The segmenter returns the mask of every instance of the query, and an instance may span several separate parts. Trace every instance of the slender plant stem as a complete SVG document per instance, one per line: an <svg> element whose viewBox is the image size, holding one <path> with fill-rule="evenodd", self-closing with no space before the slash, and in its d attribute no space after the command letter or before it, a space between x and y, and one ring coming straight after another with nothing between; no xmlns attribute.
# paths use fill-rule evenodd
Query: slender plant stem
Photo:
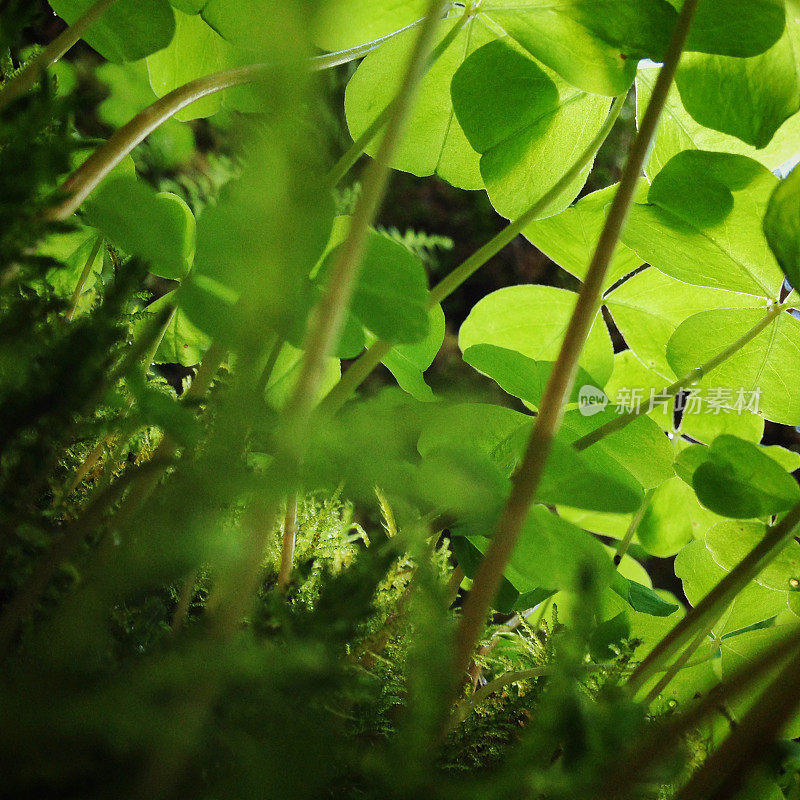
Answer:
<svg viewBox="0 0 800 800"><path fill-rule="evenodd" d="M554 200L585 170L609 135L621 112L625 99L625 95L615 98L603 127L587 148L553 187L549 190L516 220L507 226L460 265L431 290L429 297L429 307L433 307L448 297L476 272L515 239L531 222L535 221ZM356 360L323 400L320 408L327 413L335 413L349 398L392 348L391 344L378 340Z"/></svg>
<svg viewBox="0 0 800 800"><path fill-rule="evenodd" d="M606 782L598 793L601 797L611 793L619 787L619 776L624 775L632 787L652 764L662 759L665 752L672 752L687 731L693 730L722 704L735 698L748 689L768 671L786 658L795 657L800 646L800 635L796 632L782 639L762 652L715 686L694 704L682 713L673 717L664 718L646 731L644 738L634 743L621 754L620 758L608 764Z"/></svg>
<svg viewBox="0 0 800 800"><path fill-rule="evenodd" d="M789 306L782 304L774 307L751 329L723 350L716 356L677 380L664 390L664 394L671 396L691 387L691 385L729 359L754 339L763 331ZM613 419L577 440L572 444L580 452L604 438L623 429L641 415L647 413L648 409L643 405Z"/></svg>
<svg viewBox="0 0 800 800"><path fill-rule="evenodd" d="M98 0L87 11L57 37L4 86L0 94L0 112L13 101L28 91L37 83L48 68L62 58L84 35L98 19L115 4L118 0Z"/></svg>
<svg viewBox="0 0 800 800"><path fill-rule="evenodd" d="M298 496L294 492L287 501L287 508L283 528L283 537L280 566L278 580L278 588L281 592L285 592L289 585L292 573L298 528L297 526Z"/></svg>
<svg viewBox="0 0 800 800"><path fill-rule="evenodd" d="M363 258L369 230L376 217L388 184L391 158L401 137L406 119L415 98L442 13L447 5L447 0L430 0L426 16L422 23L403 77L384 136L373 161L368 165L360 194L353 213L347 238L338 250L322 299L314 310L307 335L300 374L285 408L278 435L275 469L285 482L295 483L326 360L339 334ZM244 525L251 533L241 561L217 601L215 624L217 633L224 638L234 631L252 599L261 570L261 559L267 537L273 532L280 498L266 492L252 501Z"/></svg>
<svg viewBox="0 0 800 800"><path fill-rule="evenodd" d="M103 236L98 236L80 276L78 282L71 298L70 305L66 314L66 321L71 322L74 317L88 278L91 273L93 265L103 243Z"/></svg>
<svg viewBox="0 0 800 800"><path fill-rule="evenodd" d="M54 220L64 220L71 216L106 177L150 134L180 111L200 99L227 89L265 80L275 69L270 64L255 64L223 71L196 79L170 92L134 117L131 121L119 129L62 184L59 193L68 195L62 203L50 209L47 216ZM403 31L399 31L362 46L341 52L315 57L310 60L309 66L312 71L322 71L362 57L381 44Z"/></svg>
<svg viewBox="0 0 800 800"><path fill-rule="evenodd" d="M334 188L355 165L364 153L371 142L389 120L394 100L387 105L330 170L327 179L329 185ZM468 5L452 29L435 48L427 62L425 72L429 71L455 40L476 12L472 7Z"/></svg>
<svg viewBox="0 0 800 800"><path fill-rule="evenodd" d="M708 638L710 628L703 628L698 634L693 641L670 666L664 674L646 695L643 701L644 705L649 706L666 688L673 679L688 663L690 658L696 651Z"/></svg>
<svg viewBox="0 0 800 800"><path fill-rule="evenodd" d="M752 756L759 753L765 758L769 753L769 747L791 719L800 705L800 682L797 678L797 659L792 658L763 692L720 747L715 750L676 796L676 800L727 800L735 795L748 775L759 766L759 759Z"/></svg>
<svg viewBox="0 0 800 800"><path fill-rule="evenodd" d="M658 644L636 668L626 685L629 692L635 694L659 668L661 664L702 630L712 627L740 591L752 580L792 541L792 532L800 522L800 503L788 512L778 524L771 526L759 544L700 601Z"/></svg>
<svg viewBox="0 0 800 800"><path fill-rule="evenodd" d="M626 554L641 522L652 500L654 489L650 489L646 493L643 501L640 507L633 517L623 538L618 544L613 561L615 568L619 566L623 558Z"/></svg>
<svg viewBox="0 0 800 800"><path fill-rule="evenodd" d="M508 501L500 516L488 549L478 570L457 631L454 667L454 691L458 691L463 684L471 658L506 566L512 554L533 501L563 415L564 402L574 383L579 358L597 312L606 273L627 219L637 185L647 159L699 1L685 0L649 104L628 160L567 329L560 352L547 384L536 421L521 465L515 478Z"/></svg>
<svg viewBox="0 0 800 800"><path fill-rule="evenodd" d="M285 429L290 441L300 441L314 407L315 399L325 362L341 329L346 311L362 261L369 229L375 219L384 197L390 172L389 164L403 132L404 125L418 88L446 0L431 0L426 17L416 41L389 118L384 136L374 159L367 168L361 193L355 207L347 239L339 249L331 271L325 293L315 312L315 319L307 338L301 372L287 408Z"/></svg>

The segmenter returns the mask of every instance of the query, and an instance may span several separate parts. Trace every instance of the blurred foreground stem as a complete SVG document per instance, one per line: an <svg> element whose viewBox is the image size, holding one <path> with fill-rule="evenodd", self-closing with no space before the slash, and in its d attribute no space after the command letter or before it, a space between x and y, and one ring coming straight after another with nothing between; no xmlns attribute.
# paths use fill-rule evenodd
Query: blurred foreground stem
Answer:
<svg viewBox="0 0 800 800"><path fill-rule="evenodd" d="M473 654L504 571L513 551L532 504L563 415L564 402L574 383L578 362L600 301L603 282L628 216L636 188L646 162L682 52L686 43L699 0L685 1L638 134L632 146L629 157L566 332L559 355L549 378L524 458L515 476L510 496L501 514L466 601L456 636L456 652L453 665L453 694L460 692Z"/></svg>

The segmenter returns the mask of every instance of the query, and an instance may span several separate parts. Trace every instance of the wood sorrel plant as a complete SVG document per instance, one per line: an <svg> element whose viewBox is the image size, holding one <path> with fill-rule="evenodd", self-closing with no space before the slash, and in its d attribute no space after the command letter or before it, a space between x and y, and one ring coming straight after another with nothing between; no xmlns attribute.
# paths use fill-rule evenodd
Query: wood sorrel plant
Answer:
<svg viewBox="0 0 800 800"><path fill-rule="evenodd" d="M791 740L800 735L800 574L798 453L771 443L792 443L800 423L800 170L800 7L797 0L569 0L554 6L539 0L246 0L51 0L63 31L40 48L25 49L31 10L13 2L1 21L0 158L0 426L2 794L9 797L300 797L763 798L800 798L800 770ZM434 284L418 248L380 228L393 169L485 196L507 225ZM558 266L561 285L510 285L479 298L457 330L460 362L494 387L483 394L444 382L433 363L456 324L441 307L504 247L520 237ZM585 192L595 162L633 100L637 126L617 184ZM100 81L111 93L96 109L72 89ZM342 87L348 139L331 129ZM89 137L101 123L112 129L105 142ZM81 39L100 57L71 52ZM389 373L360 388L381 364Z"/></svg>

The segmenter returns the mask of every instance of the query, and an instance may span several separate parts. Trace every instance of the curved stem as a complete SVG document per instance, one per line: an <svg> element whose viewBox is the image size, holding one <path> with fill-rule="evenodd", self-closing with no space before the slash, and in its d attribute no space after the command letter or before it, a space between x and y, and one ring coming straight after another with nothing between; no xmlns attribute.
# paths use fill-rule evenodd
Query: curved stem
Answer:
<svg viewBox="0 0 800 800"><path fill-rule="evenodd" d="M429 308L440 303L456 290L479 269L508 245L564 191L591 162L615 125L625 101L625 94L614 99L605 123L595 138L572 166L564 174L557 183L516 220L508 225L447 276L431 290L429 297ZM327 413L335 413L349 398L392 348L391 344L379 340L356 360L324 399L320 408Z"/></svg>
<svg viewBox="0 0 800 800"><path fill-rule="evenodd" d="M80 40L93 24L119 0L97 0L78 20L66 29L31 61L13 78L0 90L0 111L29 90L38 82L46 70L60 59Z"/></svg>
<svg viewBox="0 0 800 800"><path fill-rule="evenodd" d="M788 512L781 522L769 528L761 542L730 572L663 638L634 671L626 685L631 694L635 694L658 669L661 664L701 631L713 626L740 591L764 569L793 540L791 534L800 522L800 503Z"/></svg>
<svg viewBox="0 0 800 800"><path fill-rule="evenodd" d="M322 299L314 310L306 339L300 375L285 408L278 435L274 468L288 484L296 483L296 475L303 456L308 426L314 410L325 362L341 329L365 250L369 228L373 223L384 197L390 172L389 162L400 139L407 114L413 102L447 0L430 0L427 13L412 51L385 134L374 159L367 168L362 190L353 213L347 238L338 250ZM250 533L242 558L218 593L214 624L217 634L225 638L235 630L252 599L261 569L261 559L267 537L274 531L279 499L274 492L266 492L254 499L247 513L245 524Z"/></svg>
<svg viewBox="0 0 800 800"><path fill-rule="evenodd" d="M270 68L265 65L253 65L225 71L194 80L164 96L139 114L117 131L74 172L60 187L60 193L67 195L67 199L59 205L49 210L48 218L55 220L65 220L75 212L92 192L129 153L150 134L179 111L206 96L230 88L264 79Z"/></svg>
<svg viewBox="0 0 800 800"><path fill-rule="evenodd" d="M418 88L446 0L431 0L427 14L416 42L388 121L386 131L374 160L368 167L361 192L354 211L347 239L340 248L330 273L326 291L315 312L315 320L307 338L302 369L287 409L285 432L289 442L300 440L314 407L317 390L326 359L341 329L346 311L363 258L369 229L376 217L386 189L390 172L389 163L402 134L404 124Z"/></svg>
<svg viewBox="0 0 800 800"><path fill-rule="evenodd" d="M664 390L664 394L672 396L688 388L695 382L712 371L733 356L754 339L764 330L788 307L785 303L774 307L751 329L727 347L716 356L677 380ZM584 450L602 439L624 428L648 410L643 404L636 408L619 416L575 441L572 445L579 451Z"/></svg>
<svg viewBox="0 0 800 800"><path fill-rule="evenodd" d="M506 566L512 554L533 501L563 415L564 402L574 383L579 358L598 309L604 279L629 213L637 185L648 156L682 52L684 48L699 0L685 1L649 104L628 160L567 329L558 358L551 373L522 463L515 478L508 501L500 516L488 549L473 582L457 632L454 666L454 691L458 691L463 684L471 658Z"/></svg>
<svg viewBox="0 0 800 800"><path fill-rule="evenodd" d="M388 104L330 170L327 179L329 185L334 188L355 165L370 143L387 122L390 116L394 100ZM456 23L451 30L435 48L426 64L425 71L429 71L455 40L475 13L472 8L466 7Z"/></svg>
<svg viewBox="0 0 800 800"><path fill-rule="evenodd" d="M123 127L118 130L69 177L60 188L60 192L68 195L66 200L48 212L48 219L63 220L71 216L102 181L139 144L150 134L180 111L203 97L228 89L264 80L274 68L268 64L255 64L223 71L196 79L172 91L141 112ZM362 57L386 41L399 34L401 30L356 48L312 58L309 63L311 71L322 71Z"/></svg>

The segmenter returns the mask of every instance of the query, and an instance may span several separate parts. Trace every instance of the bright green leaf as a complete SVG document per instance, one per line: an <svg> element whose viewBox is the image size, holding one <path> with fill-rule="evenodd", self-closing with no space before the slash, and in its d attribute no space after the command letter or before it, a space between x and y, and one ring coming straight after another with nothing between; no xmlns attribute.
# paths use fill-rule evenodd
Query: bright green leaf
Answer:
<svg viewBox="0 0 800 800"><path fill-rule="evenodd" d="M295 348L288 344L284 344L280 352L266 387L265 397L270 405L280 410L291 397L302 368L304 352ZM335 358L327 358L324 364L323 373L318 385L315 400L321 400L341 378L341 368L339 360Z"/></svg>
<svg viewBox="0 0 800 800"><path fill-rule="evenodd" d="M133 61L143 58L167 46L171 40L175 31L174 11L167 0L119 0L91 27L84 37L88 44L110 61L118 62ZM51 0L52 9L70 25L94 5L95 0Z"/></svg>
<svg viewBox="0 0 800 800"><path fill-rule="evenodd" d="M479 344L467 348L463 355L463 360L480 372L492 378L503 390L536 408L540 402L553 367L553 363L536 361L517 351L488 344ZM574 386L568 402L573 403L577 402L581 386L594 383L594 379L583 370L579 368Z"/></svg>
<svg viewBox="0 0 800 800"><path fill-rule="evenodd" d="M441 348L445 334L445 317L440 305L435 305L429 313L430 326L428 334L422 341L413 344L397 345L382 359L382 363L389 369L401 387L416 399L422 401L431 401L434 397L433 392L424 380L423 374L430 366Z"/></svg>
<svg viewBox="0 0 800 800"><path fill-rule="evenodd" d="M672 452L669 441L657 424L647 416L642 415L620 430L610 434L581 452L584 458L602 457L618 464L633 475L644 488L656 487L672 476ZM562 424L562 436L572 442L617 417L616 409L608 408L601 412L588 417L579 410L567 411Z"/></svg>
<svg viewBox="0 0 800 800"><path fill-rule="evenodd" d="M605 303L627 344L646 366L664 376L670 384L676 377L667 360L667 345L677 326L696 313L710 309L752 306L753 300L751 296L718 289L691 286L651 268L632 277L607 296Z"/></svg>
<svg viewBox="0 0 800 800"><path fill-rule="evenodd" d="M606 120L610 99L584 93L567 84L554 73L547 72L528 56L502 40L484 45L466 59L453 78L452 97L456 116L470 143L481 155L480 170L491 201L498 212L509 219L516 218L547 193L562 176L566 165L574 163L588 147ZM572 202L586 181L588 168L542 212L542 217L558 213Z"/></svg>
<svg viewBox="0 0 800 800"><path fill-rule="evenodd" d="M489 0L485 5L484 11L498 26L535 57L559 74L572 85L589 92L613 96L624 93L632 82L638 58L629 58L617 48L600 39L586 24L594 26L600 15L592 13L590 4L585 0L567 0L556 5L542 3L537 0ZM602 11L603 16L611 5L621 15L625 15L625 4L611 0ZM613 18L607 20L609 29L621 18L616 12ZM667 5L661 0L657 0L659 8Z"/></svg>
<svg viewBox="0 0 800 800"><path fill-rule="evenodd" d="M770 247L788 280L793 287L800 287L800 168L796 167L788 177L778 184L770 200L764 220L764 232Z"/></svg>
<svg viewBox="0 0 800 800"><path fill-rule="evenodd" d="M211 344L211 339L192 323L181 309L177 308L172 315L167 325L161 342L154 357L154 363L180 364L184 366L193 366L199 363ZM152 314L157 314L163 309L176 303L178 298L177 292L171 292L146 307L145 311Z"/></svg>
<svg viewBox="0 0 800 800"><path fill-rule="evenodd" d="M679 609L679 606L666 601L657 594L653 589L625 577L617 571L611 584L612 590L629 603L634 610L652 616L665 617L669 616Z"/></svg>
<svg viewBox="0 0 800 800"><path fill-rule="evenodd" d="M90 291L95 284L103 265L106 249L102 246L96 248L99 235L97 231L90 228L84 228L74 231L52 233L38 245L36 253L38 257L57 259L62 265L50 268L45 272L45 279L59 297L69 299L75 290L92 254L95 253L84 284L84 292Z"/></svg>
<svg viewBox="0 0 800 800"><path fill-rule="evenodd" d="M189 15L177 11L176 16L176 33L169 46L147 57L147 66L151 85L157 96L161 97L192 80L221 71L226 66L225 55L229 45L198 15ZM211 116L219 110L222 102L220 93L213 93L195 102L175 115L175 119L184 121Z"/></svg>
<svg viewBox="0 0 800 800"><path fill-rule="evenodd" d="M716 438L706 454L706 460L693 471L692 482L699 500L709 509L723 516L744 519L762 518L789 509L800 500L800 489L794 479L775 462L751 443L732 436L724 435Z"/></svg>
<svg viewBox="0 0 800 800"><path fill-rule="evenodd" d="M693 512L698 505L691 487L677 477L672 477L656 489L649 502L645 513L637 529L638 540L650 554L660 558L666 558L676 554L693 539L702 535L706 531L697 529L700 515Z"/></svg>
<svg viewBox="0 0 800 800"><path fill-rule="evenodd" d="M752 581L742 590L728 607L712 630L719 637L764 621L774 617L786 607L786 593L766 588ZM681 579L684 591L690 603L695 607L728 573L714 561L702 538L686 546L678 555L675 562L675 574Z"/></svg>
<svg viewBox="0 0 800 800"><path fill-rule="evenodd" d="M418 343L428 335L430 328L428 300L427 276L422 262L402 244L381 233L371 231L369 236L363 263L351 301L350 310L375 336L386 341L404 344ZM326 256L317 274L324 281L340 251L337 247Z"/></svg>
<svg viewBox="0 0 800 800"><path fill-rule="evenodd" d="M712 527L706 535L706 546L717 564L729 572L748 555L761 541L766 531L766 527L763 523L725 520ZM778 591L795 591L800 585L800 546L795 539L789 539L786 545L754 580L764 587Z"/></svg>
<svg viewBox="0 0 800 800"><path fill-rule="evenodd" d="M467 189L479 189L483 187L479 166L480 157L469 143L454 113L449 89L453 76L468 55L496 37L478 17L472 17L422 79L415 104L409 115L405 133L392 158L391 166L419 176L436 174L457 187ZM392 101L418 33L412 30L387 42L364 59L348 84L345 97L345 109L350 132L354 139L359 138ZM450 32L457 20L448 20L441 25L438 43ZM373 156L381 139L379 133L368 146L366 152Z"/></svg>
<svg viewBox="0 0 800 800"><path fill-rule="evenodd" d="M773 170L784 164L800 151L800 113L794 115L782 125L768 146L760 151L736 138L702 126L684 108L677 88L673 87L669 93L646 172L651 180L673 156L684 150L696 149L745 155L758 161ZM639 70L637 77L637 117L640 123L651 96L659 69L646 67Z"/></svg>
<svg viewBox="0 0 800 800"><path fill-rule="evenodd" d="M426 0L324 0L320 5L314 24L315 42L328 51L344 50L380 38L411 24L424 17L428 5Z"/></svg>
<svg viewBox="0 0 800 800"><path fill-rule="evenodd" d="M459 332L459 344L463 353L472 345L489 344L517 351L536 361L555 361L577 297L574 293L546 286L520 285L499 290L483 298L472 310ZM613 351L607 330L601 316L598 316L588 338L587 345L580 360L580 366L597 381L599 388L603 386L613 372Z"/></svg>
<svg viewBox="0 0 800 800"><path fill-rule="evenodd" d="M646 261L672 277L690 284L726 289L768 298L776 297L784 278L777 263L765 249L766 243L760 224L778 179L764 168L756 167L755 162L741 162L738 157L687 153L674 157L678 159L694 159L699 167L704 164L708 170L692 177L694 198L711 196L698 188L709 182L715 184L719 194L722 184L732 191L733 207L722 219L719 212L703 214L701 219L692 216L692 210L701 200L695 199L693 205L682 206L682 192L688 191L685 181L680 189L671 179L658 191L654 182L649 198L650 204L635 204L622 240ZM724 171L729 173L723 184L719 173ZM753 165L742 170L742 163ZM720 221L711 222L712 216Z"/></svg>
<svg viewBox="0 0 800 800"><path fill-rule="evenodd" d="M716 397L722 405L736 409L751 409L771 421L800 426L800 398L795 390L800 380L800 353L797 344L800 333L800 321L787 313L782 313L764 330L724 362L704 376L699 383L699 395L704 409ZM694 315L680 325L669 341L667 352L668 361L676 374L686 375L722 352L732 343L752 330L766 316L766 308L713 310Z"/></svg>
<svg viewBox="0 0 800 800"><path fill-rule="evenodd" d="M159 196L145 184L135 179L123 177L107 183L98 190L86 204L87 217L92 224L104 232L110 240L126 252L140 257L148 263L151 272L162 277L179 280L187 274L190 266L188 257L193 250L194 234L194 218L185 203L175 196Z"/></svg>
<svg viewBox="0 0 800 800"><path fill-rule="evenodd" d="M524 229L524 236L540 250L569 273L580 279L584 279L607 215L607 210L613 199L617 185L583 196L576 204L554 216L535 221ZM611 261L604 283L604 288L608 288L621 278L640 267L643 260L623 244L619 244Z"/></svg>
<svg viewBox="0 0 800 800"><path fill-rule="evenodd" d="M505 576L517 590L524 593L537 589L563 589L569 591L580 591L588 573L592 575L597 587L607 586L614 574L612 563L602 544L589 534L557 516L542 506L537 505L531 509L506 571ZM489 540L484 537L472 535L469 540L483 553L487 549Z"/></svg>
<svg viewBox="0 0 800 800"><path fill-rule="evenodd" d="M788 0L786 28L781 39L763 54L750 58L688 53L681 59L676 81L684 108L702 125L736 137L759 149L767 146L783 123L800 110L800 7L795 0Z"/></svg>

